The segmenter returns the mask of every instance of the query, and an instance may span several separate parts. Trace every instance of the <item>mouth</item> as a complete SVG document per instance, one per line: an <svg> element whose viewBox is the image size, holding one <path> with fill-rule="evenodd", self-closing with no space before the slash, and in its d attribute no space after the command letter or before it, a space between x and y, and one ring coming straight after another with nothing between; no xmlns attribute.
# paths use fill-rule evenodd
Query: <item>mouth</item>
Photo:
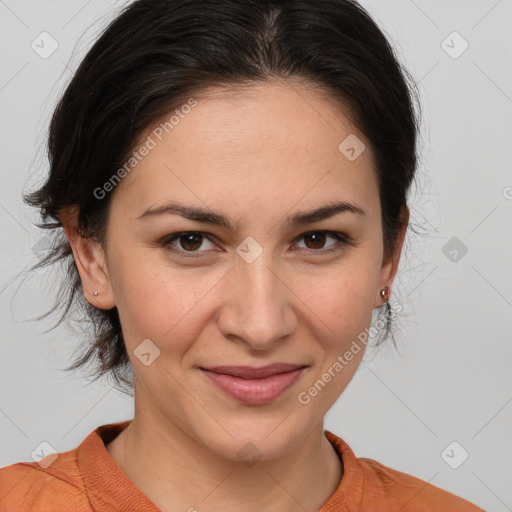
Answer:
<svg viewBox="0 0 512 512"><path fill-rule="evenodd" d="M237 401L247 405L263 405L273 401L291 387L308 366L284 363L277 363L272 365L258 368L247 366L220 366L200 369L205 376L226 394Z"/></svg>
<svg viewBox="0 0 512 512"><path fill-rule="evenodd" d="M285 363L277 363L263 367L239 366L220 366L208 368L201 368L201 369L214 373L233 376L244 379L264 379L272 376L297 370L306 366L305 365Z"/></svg>

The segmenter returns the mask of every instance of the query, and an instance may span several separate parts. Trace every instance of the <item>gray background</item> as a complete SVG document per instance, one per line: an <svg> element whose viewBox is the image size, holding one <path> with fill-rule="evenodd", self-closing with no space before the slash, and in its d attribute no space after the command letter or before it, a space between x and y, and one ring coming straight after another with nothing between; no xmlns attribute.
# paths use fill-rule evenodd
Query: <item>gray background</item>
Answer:
<svg viewBox="0 0 512 512"><path fill-rule="evenodd" d="M512 428L512 386L510 369L512 358L512 177L510 151L512 140L512 1L487 0L428 2L424 0L361 1L393 41L401 58L420 86L423 109L422 155L418 185L411 194L412 224L420 226L420 234L409 233L392 299L402 302L405 313L399 322L398 352L390 347L380 351L369 351L356 377L326 417L325 428L345 438L358 456L372 458L462 496L490 511L512 510ZM96 426L133 417L132 399L112 389L106 380L88 385L82 374L62 372L75 349L76 334L63 328L44 334L56 317L37 322L29 321L51 305L57 276L42 271L22 282L13 278L36 261L34 247L43 236L33 224L38 216L21 202L21 193L37 186L47 169L43 144L49 116L57 98L87 48L123 3L110 0L70 1L0 0L0 130L2 145L2 184L0 193L1 251L0 312L3 326L0 365L0 466L28 459L43 440L60 452L75 448ZM30 47L45 30L59 43L56 52L44 59ZM464 449L470 456L456 470L449 466L461 463ZM470 45L460 56L464 41ZM443 452L454 440L458 445Z"/></svg>

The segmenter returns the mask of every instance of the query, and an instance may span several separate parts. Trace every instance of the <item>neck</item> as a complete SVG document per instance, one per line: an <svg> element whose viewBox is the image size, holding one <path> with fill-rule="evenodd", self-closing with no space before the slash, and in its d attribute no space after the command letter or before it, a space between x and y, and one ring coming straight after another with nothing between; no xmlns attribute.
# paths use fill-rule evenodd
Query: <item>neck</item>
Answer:
<svg viewBox="0 0 512 512"><path fill-rule="evenodd" d="M106 448L109 455L134 484L159 508L164 512L207 509L212 512L278 510L282 512L295 511L299 509L318 510L337 489L343 474L343 468L340 458L324 434L322 421L288 452L280 458L272 460L260 460L252 464L226 459L183 431L176 425L157 416L139 415L137 409L133 421Z"/></svg>

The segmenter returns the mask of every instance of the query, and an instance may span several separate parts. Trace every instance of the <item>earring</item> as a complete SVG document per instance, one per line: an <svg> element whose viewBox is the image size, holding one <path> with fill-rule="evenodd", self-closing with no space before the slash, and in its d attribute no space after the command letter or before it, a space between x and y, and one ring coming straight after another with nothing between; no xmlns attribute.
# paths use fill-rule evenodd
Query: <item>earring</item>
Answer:
<svg viewBox="0 0 512 512"><path fill-rule="evenodd" d="M94 291L93 294L94 296L98 296L99 293L96 291Z"/></svg>
<svg viewBox="0 0 512 512"><path fill-rule="evenodd" d="M387 302L388 300L388 296L389 288L386 286L380 293L383 299Z"/></svg>

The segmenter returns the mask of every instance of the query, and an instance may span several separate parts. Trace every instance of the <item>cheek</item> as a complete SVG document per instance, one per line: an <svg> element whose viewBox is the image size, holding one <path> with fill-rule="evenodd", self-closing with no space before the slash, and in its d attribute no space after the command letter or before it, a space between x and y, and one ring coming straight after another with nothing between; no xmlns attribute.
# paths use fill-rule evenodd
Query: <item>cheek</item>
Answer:
<svg viewBox="0 0 512 512"><path fill-rule="evenodd" d="M211 273L197 272L193 269L183 269L179 271L169 265L165 266L160 263L152 263L150 258L141 258L117 259L122 262L111 275L112 284L126 343L132 349L144 339L149 338L160 347L170 339L173 343L165 349L171 348L174 352L182 350L180 341L186 345L188 340L197 337L197 332L202 328L201 319L204 314L201 307L202 301L214 287L219 278Z"/></svg>
<svg viewBox="0 0 512 512"><path fill-rule="evenodd" d="M304 304L305 308L318 318L317 323L323 324L329 339L334 339L336 344L355 334L369 325L373 309L375 290L378 279L375 262L369 261L365 264L364 258L354 258L341 265L329 269L315 274L305 274L295 281L294 291Z"/></svg>
<svg viewBox="0 0 512 512"><path fill-rule="evenodd" d="M312 353L316 354L318 365L310 375L297 398L300 404L313 404L323 415L344 391L356 373L365 351L368 331L372 317L375 281L369 268L367 273L354 271L348 272L346 267L342 272L322 277L322 286L304 287L302 294L306 306L302 309L309 312L307 324L312 331L311 336L314 344L311 348Z"/></svg>

